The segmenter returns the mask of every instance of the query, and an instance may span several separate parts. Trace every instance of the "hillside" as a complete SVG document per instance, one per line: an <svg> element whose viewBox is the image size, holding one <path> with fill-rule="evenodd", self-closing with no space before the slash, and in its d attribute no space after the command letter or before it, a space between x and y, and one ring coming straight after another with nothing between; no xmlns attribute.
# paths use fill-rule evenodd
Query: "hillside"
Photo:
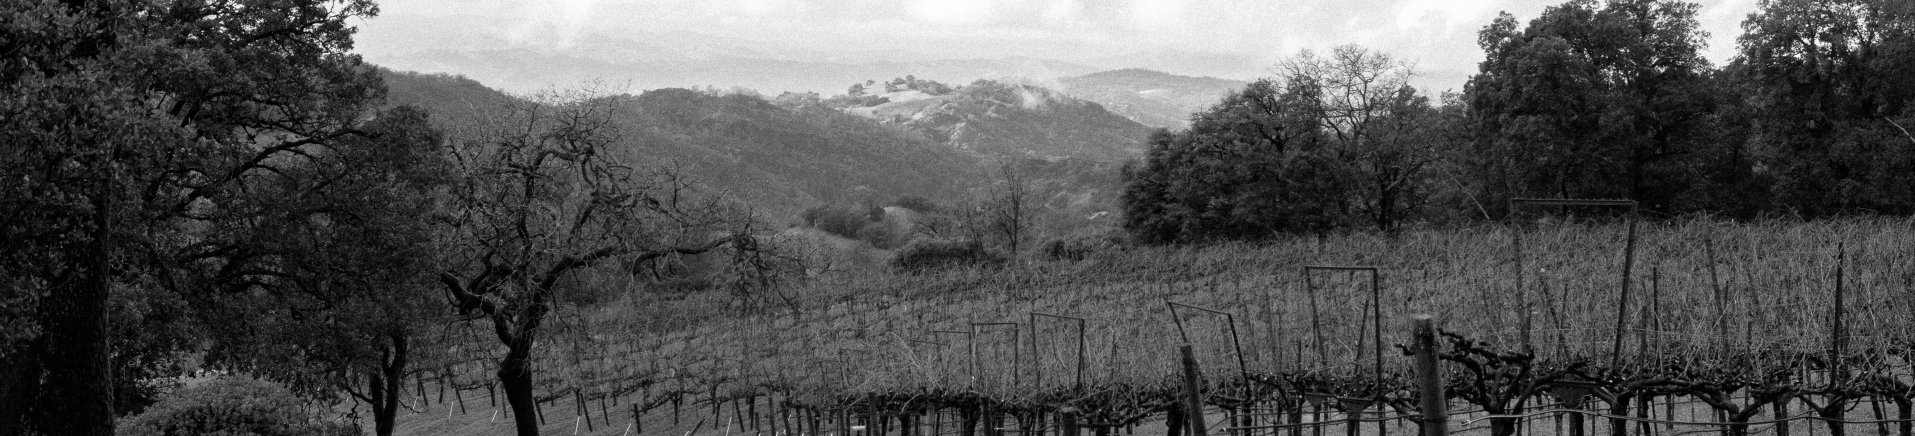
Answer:
<svg viewBox="0 0 1915 436"><path fill-rule="evenodd" d="M904 196L920 196L948 206L966 203L984 195L982 188L1001 178L1004 164L1016 169L1040 204L1039 234L1053 236L1094 233L1115 226L1122 188L1120 165L1141 154L1149 128L1104 110L1100 105L1032 85L981 81L936 95L910 89L872 95L886 100L875 106L843 108L841 99L821 100L812 94L786 94L770 101L753 95L662 89L618 97L617 123L630 162L649 168L670 167L683 171L710 188L752 206L760 218L778 225L793 223L804 209L826 204L879 204ZM517 98L462 76L386 71L389 104L414 104L431 110L434 122L449 131L475 121L486 106Z"/></svg>
<svg viewBox="0 0 1915 436"><path fill-rule="evenodd" d="M847 112L863 115L879 121L906 127L953 148L991 157L1048 160L1078 159L1101 162L1120 162L1141 156L1150 128L1106 110L1098 104L1035 85L985 80L978 80L945 95L927 96L912 90L877 95L892 101L873 106L847 108Z"/></svg>
<svg viewBox="0 0 1915 436"><path fill-rule="evenodd" d="M1214 104L1225 95L1245 86L1247 82L1209 77L1184 76L1143 69L1121 69L1059 79L1060 91L1073 96L1098 103L1110 111L1150 127L1181 129L1187 127L1189 115Z"/></svg>
<svg viewBox="0 0 1915 436"><path fill-rule="evenodd" d="M926 139L916 133L817 106L785 108L749 95L718 95L682 89L662 89L621 97L615 122L625 138L623 148L639 165L679 167L710 187L751 204L765 217L777 218L791 217L807 206L845 200L854 193L875 201L910 195L947 200L962 195L982 179L978 158ZM515 98L464 77L387 72L390 104L414 104L432 111L434 122L449 130L475 119L476 110L491 102Z"/></svg>

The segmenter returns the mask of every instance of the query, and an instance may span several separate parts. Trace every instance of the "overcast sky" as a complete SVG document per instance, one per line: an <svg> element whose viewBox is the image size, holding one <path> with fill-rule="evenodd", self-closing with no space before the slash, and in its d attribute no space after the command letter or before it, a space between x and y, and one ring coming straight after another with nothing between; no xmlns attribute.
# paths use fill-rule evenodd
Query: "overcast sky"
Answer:
<svg viewBox="0 0 1915 436"><path fill-rule="evenodd" d="M536 50L563 50L591 43L595 35L619 35L665 46L711 44L742 47L761 52L855 60L879 58L988 58L1014 56L1074 60L1161 49L1241 55L1262 63L1307 50L1352 43L1382 50L1415 63L1419 69L1459 82L1482 59L1474 34L1503 10L1526 22L1557 1L1515 0L549 0L406 0L384 2L381 16L363 23L358 47L371 61L384 64L417 51L480 41ZM1755 0L1703 0L1700 21L1710 34L1707 56L1719 66L1731 56L1741 20L1755 10Z"/></svg>

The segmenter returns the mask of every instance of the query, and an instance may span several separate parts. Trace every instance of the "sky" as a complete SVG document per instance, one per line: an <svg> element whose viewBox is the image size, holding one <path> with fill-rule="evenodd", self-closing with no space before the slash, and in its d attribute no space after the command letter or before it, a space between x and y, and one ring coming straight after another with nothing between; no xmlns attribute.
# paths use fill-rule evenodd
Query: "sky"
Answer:
<svg viewBox="0 0 1915 436"><path fill-rule="evenodd" d="M360 24L359 50L375 63L398 60L422 50L480 43L559 52L589 45L609 34L667 47L708 45L738 47L769 55L848 61L1023 57L1067 60L1120 58L1135 52L1168 51L1237 56L1256 67L1239 76L1266 75L1274 61L1306 49L1322 51L1341 44L1357 44L1389 53L1442 80L1460 83L1484 56L1476 46L1476 32L1504 10L1526 22L1557 1L1515 0L534 0L405 0L382 3L380 16ZM1740 22L1756 8L1755 0L1701 0L1700 23L1710 34L1705 55L1719 66L1731 57Z"/></svg>

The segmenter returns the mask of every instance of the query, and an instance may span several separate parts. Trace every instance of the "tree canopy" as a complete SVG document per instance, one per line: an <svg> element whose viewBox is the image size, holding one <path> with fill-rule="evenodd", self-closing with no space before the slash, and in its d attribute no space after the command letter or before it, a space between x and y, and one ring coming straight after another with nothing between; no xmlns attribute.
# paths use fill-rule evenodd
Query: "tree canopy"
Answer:
<svg viewBox="0 0 1915 436"><path fill-rule="evenodd" d="M1550 7L1526 23L1505 12L1478 33L1486 57L1461 94L1434 101L1400 84L1408 69L1392 66L1387 55L1345 46L1325 56L1307 52L1279 63L1279 76L1257 83L1194 115L1191 129L1154 135L1151 153L1128 171L1126 228L1142 242L1179 242L1220 238L1253 239L1279 234L1445 222L1461 217L1502 219L1512 198L1608 198L1636 200L1651 215L1709 213L1733 216L1788 215L1812 217L1860 213L1915 214L1915 137L1905 128L1915 122L1908 110L1915 71L1915 6L1887 0L1763 1L1746 22L1735 59L1720 69L1701 57L1706 41L1693 3L1651 0L1574 0ZM1281 131L1285 136L1240 134Z"/></svg>

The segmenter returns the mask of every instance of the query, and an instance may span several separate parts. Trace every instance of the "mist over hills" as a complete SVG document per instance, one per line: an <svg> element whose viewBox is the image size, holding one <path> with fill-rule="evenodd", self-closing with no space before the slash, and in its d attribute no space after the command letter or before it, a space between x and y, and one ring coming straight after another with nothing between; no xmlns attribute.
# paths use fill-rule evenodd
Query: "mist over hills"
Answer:
<svg viewBox="0 0 1915 436"><path fill-rule="evenodd" d="M408 46L367 47L362 53L371 61L395 70L464 75L496 89L525 93L597 80L636 90L667 88L745 88L772 95L787 91L837 94L848 84L872 78L914 76L926 79L960 84L979 79L1005 79L1050 83L1062 78L1124 68L1145 68L1177 74L1247 79L1265 74L1270 61L1234 54L1206 53L1150 48L1122 53L1083 53L1078 56L1002 56L995 52L963 53L937 52L906 47L827 52L772 40L750 40L689 32L644 31L615 33L570 31L553 25L506 25L501 28L471 25L485 19L461 16L441 17L396 16L379 18L389 24L373 30L386 39L416 41Z"/></svg>

